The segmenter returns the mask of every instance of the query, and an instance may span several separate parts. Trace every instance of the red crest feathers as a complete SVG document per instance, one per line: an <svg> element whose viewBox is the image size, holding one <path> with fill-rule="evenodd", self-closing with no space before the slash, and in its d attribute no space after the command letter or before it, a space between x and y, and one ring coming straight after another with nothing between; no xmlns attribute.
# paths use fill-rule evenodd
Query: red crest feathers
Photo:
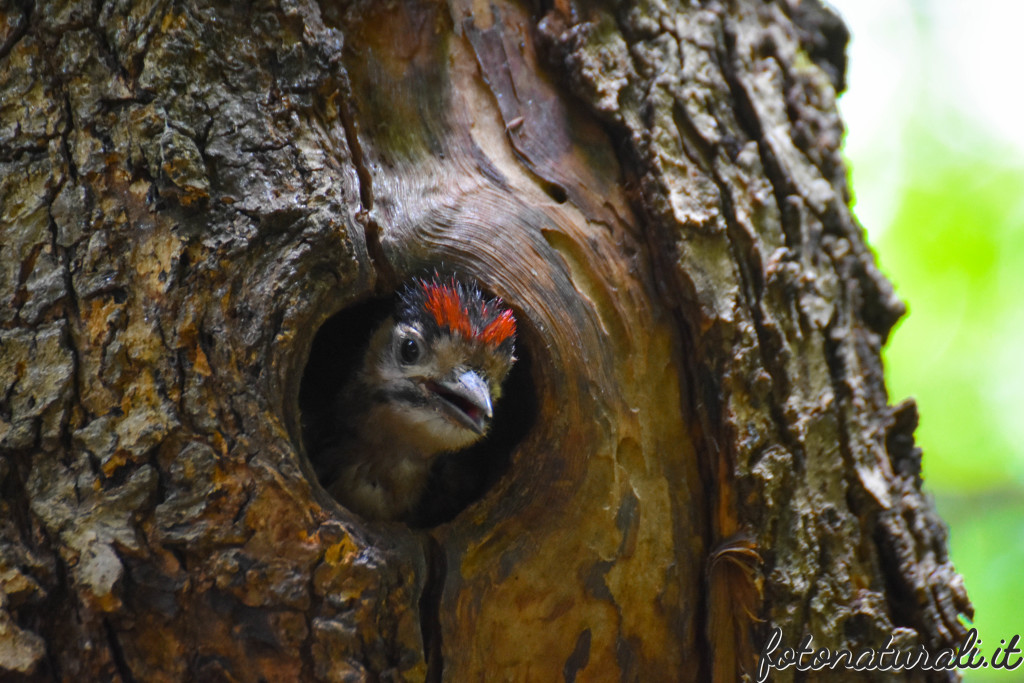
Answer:
<svg viewBox="0 0 1024 683"><path fill-rule="evenodd" d="M480 336L483 341L488 344L498 345L516 333L516 323L512 310L506 309L499 314L497 318L488 324L482 331Z"/></svg>
<svg viewBox="0 0 1024 683"><path fill-rule="evenodd" d="M498 345L516 334L516 320L511 310L503 309L494 320L486 324L482 330L475 330L466 303L462 300L463 290L453 279L448 285L436 281L420 281L425 295L424 306L440 327L446 327L454 333L460 334L469 339L475 338L489 345ZM500 306L500 298L489 302L483 302L481 312L486 319L488 303Z"/></svg>
<svg viewBox="0 0 1024 683"><path fill-rule="evenodd" d="M473 337L473 332L467 309L463 305L454 281L451 286L429 282L423 283L426 294L425 308L432 315L439 326L446 327L468 338Z"/></svg>

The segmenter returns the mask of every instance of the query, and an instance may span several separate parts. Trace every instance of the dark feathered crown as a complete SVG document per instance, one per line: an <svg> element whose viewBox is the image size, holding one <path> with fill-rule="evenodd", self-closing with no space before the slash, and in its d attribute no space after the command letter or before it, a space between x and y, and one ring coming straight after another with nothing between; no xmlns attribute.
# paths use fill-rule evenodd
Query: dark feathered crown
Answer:
<svg viewBox="0 0 1024 683"><path fill-rule="evenodd" d="M513 313L498 297L487 299L475 285L466 285L452 277L444 279L436 273L430 278L415 278L401 293L398 305L397 317L402 320L420 320L428 332L448 331L453 334L494 347L511 350L514 345L516 333L516 321Z"/></svg>

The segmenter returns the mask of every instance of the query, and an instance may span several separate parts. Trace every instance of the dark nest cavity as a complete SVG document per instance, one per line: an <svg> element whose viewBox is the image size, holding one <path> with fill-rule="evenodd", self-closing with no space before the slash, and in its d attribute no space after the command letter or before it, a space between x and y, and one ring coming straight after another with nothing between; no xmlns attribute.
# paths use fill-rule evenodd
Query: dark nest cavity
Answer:
<svg viewBox="0 0 1024 683"><path fill-rule="evenodd" d="M467 506L482 498L509 469L513 450L526 434L536 418L537 404L531 377L531 358L520 334L516 349L517 361L503 385L503 394L495 408L495 415L487 437L465 450L440 456L434 464L427 490L412 522L415 527L429 527L450 521ZM395 297L362 302L342 310L327 320L316 333L301 381L299 393L303 450L314 472L322 469L318 465L331 439L335 397L362 362L371 334L390 314L395 303Z"/></svg>

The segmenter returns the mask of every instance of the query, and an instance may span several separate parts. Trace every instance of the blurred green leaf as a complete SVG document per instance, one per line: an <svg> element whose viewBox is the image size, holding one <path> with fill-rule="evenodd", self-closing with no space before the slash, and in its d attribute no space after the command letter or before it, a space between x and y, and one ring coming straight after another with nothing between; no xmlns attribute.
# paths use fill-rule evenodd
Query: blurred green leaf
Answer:
<svg viewBox="0 0 1024 683"><path fill-rule="evenodd" d="M893 223L877 240L881 264L908 305L909 313L894 334L885 354L890 393L895 400L909 394L917 397L922 413L918 439L926 451L925 472L930 488L977 491L1006 484L1007 480L1023 483L1020 473L1024 467L1024 447L1011 429L1024 415L1024 394L1019 390L1020 368L1006 348L1013 340L997 332L1020 327L1020 286L1024 265L1021 212L1024 169L998 165L999 155L966 157L951 152L937 139L909 139L921 153L908 156L905 187Z"/></svg>

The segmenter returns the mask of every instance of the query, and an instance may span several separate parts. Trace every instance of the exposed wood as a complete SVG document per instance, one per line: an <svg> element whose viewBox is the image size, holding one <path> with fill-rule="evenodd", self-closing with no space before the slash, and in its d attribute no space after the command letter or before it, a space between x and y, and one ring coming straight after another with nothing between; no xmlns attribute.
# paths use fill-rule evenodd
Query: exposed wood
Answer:
<svg viewBox="0 0 1024 683"><path fill-rule="evenodd" d="M835 97L842 78L842 25L817 5L749 2L699 7L486 3L401 2L212 4L143 2L16 5L0 12L0 670L31 680L483 680L731 680L748 671L770 627L834 648L921 643L935 648L957 640L969 602L946 554L943 527L921 491L914 405L888 406L878 351L902 307L877 269L849 208ZM492 463L493 487L434 527L366 523L334 502L315 481L307 457L301 409L330 392L352 349L334 342L359 345L360 327L406 278L432 268L457 271L515 307L525 361L504 410L520 422L472 454Z"/></svg>

